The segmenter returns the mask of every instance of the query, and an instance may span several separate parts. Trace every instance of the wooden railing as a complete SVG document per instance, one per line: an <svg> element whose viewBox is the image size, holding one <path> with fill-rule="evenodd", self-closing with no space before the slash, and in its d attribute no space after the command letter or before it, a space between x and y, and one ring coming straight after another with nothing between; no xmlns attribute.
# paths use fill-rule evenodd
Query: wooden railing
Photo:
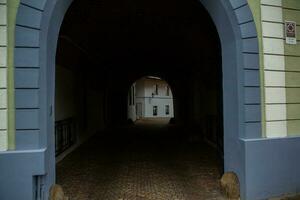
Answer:
<svg viewBox="0 0 300 200"><path fill-rule="evenodd" d="M76 130L74 124L74 120L71 118L55 122L55 152L56 156L57 156L65 151L69 148L74 144L76 143Z"/></svg>

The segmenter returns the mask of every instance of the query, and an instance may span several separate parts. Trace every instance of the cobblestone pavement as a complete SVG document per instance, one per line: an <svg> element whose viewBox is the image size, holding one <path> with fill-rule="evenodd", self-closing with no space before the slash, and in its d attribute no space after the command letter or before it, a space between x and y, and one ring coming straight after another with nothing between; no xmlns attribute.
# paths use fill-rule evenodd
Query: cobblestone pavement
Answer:
<svg viewBox="0 0 300 200"><path fill-rule="evenodd" d="M283 200L300 200L300 195L296 195L298 196L290 197L282 198L278 198L277 199L275 198L270 200L280 200L278 199Z"/></svg>
<svg viewBox="0 0 300 200"><path fill-rule="evenodd" d="M188 143L184 137L176 133L180 132L177 128L163 127L145 127L140 124L134 127L121 129L117 130L118 134L112 132L104 132L111 137L104 137L99 134L84 144L68 156L57 165L57 182L62 185L67 196L72 200L223 200L220 190L218 181L220 177L219 167L216 152L210 147L204 143Z"/></svg>
<svg viewBox="0 0 300 200"><path fill-rule="evenodd" d="M291 197L284 200L300 200L300 196L299 195L295 197Z"/></svg>

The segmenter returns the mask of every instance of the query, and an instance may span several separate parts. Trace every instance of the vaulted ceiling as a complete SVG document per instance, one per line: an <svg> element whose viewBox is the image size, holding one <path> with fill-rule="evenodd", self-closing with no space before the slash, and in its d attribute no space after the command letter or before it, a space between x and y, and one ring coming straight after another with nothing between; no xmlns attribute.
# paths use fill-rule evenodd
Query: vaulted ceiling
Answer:
<svg viewBox="0 0 300 200"><path fill-rule="evenodd" d="M177 77L187 77L183 80L188 80L191 75L197 72L203 74L203 78L204 82L212 82L207 85L218 84L216 80L220 73L220 44L218 34L209 15L199 2L195 0L74 0L66 15L61 28L58 46L57 61L66 66L78 66L91 69L96 76L107 71L129 79L129 82L142 76L147 75L158 75L172 82L171 78L176 82Z"/></svg>
<svg viewBox="0 0 300 200"><path fill-rule="evenodd" d="M218 36L212 21L207 13L200 3L195 0L90 0L75 0L66 15L61 30L61 40L68 38L87 52L91 57L95 57L105 63L108 64L117 58L129 62L135 61L140 62L146 59L150 62L155 62L154 58L158 58L162 62L170 63L170 59L185 63L198 61L206 57L218 57L215 52L219 50Z"/></svg>

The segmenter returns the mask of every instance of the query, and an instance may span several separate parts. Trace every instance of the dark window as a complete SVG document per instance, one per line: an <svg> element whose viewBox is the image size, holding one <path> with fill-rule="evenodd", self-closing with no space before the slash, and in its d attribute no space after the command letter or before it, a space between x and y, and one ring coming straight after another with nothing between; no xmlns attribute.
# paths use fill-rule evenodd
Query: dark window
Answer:
<svg viewBox="0 0 300 200"><path fill-rule="evenodd" d="M133 85L132 90L132 104L135 105L135 87Z"/></svg>
<svg viewBox="0 0 300 200"><path fill-rule="evenodd" d="M129 105L132 105L132 88L130 88L128 96L129 100Z"/></svg>
<svg viewBox="0 0 300 200"><path fill-rule="evenodd" d="M153 86L154 88L153 94L155 95L158 95L158 85L156 84Z"/></svg>
<svg viewBox="0 0 300 200"><path fill-rule="evenodd" d="M158 107L157 106L153 106L153 116L157 116L158 111Z"/></svg>
<svg viewBox="0 0 300 200"><path fill-rule="evenodd" d="M168 115L170 114L170 107L171 106L167 105L165 107L165 114Z"/></svg>
<svg viewBox="0 0 300 200"><path fill-rule="evenodd" d="M170 89L168 85L166 88L166 96L170 96Z"/></svg>
<svg viewBox="0 0 300 200"><path fill-rule="evenodd" d="M129 91L128 97L129 99L129 105L134 105L135 103L135 88L133 87L131 87Z"/></svg>

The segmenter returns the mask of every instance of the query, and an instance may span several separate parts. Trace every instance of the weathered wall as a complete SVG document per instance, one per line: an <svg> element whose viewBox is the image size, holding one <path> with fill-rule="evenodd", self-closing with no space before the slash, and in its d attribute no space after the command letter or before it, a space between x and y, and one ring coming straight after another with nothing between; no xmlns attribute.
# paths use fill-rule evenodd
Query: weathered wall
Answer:
<svg viewBox="0 0 300 200"><path fill-rule="evenodd" d="M169 85L164 81L163 80L147 79L141 79L136 82L136 102L141 103L142 103L143 111L143 116L146 117L173 117L174 115L173 100L173 95L171 89L169 91L169 96L166 95L167 89L165 88ZM157 106L158 108L157 116L153 116L153 106ZM165 105L169 105L170 107L170 111L169 115L166 115L165 110ZM158 84L158 95L154 94L154 85ZM154 95L151 94L153 93Z"/></svg>

